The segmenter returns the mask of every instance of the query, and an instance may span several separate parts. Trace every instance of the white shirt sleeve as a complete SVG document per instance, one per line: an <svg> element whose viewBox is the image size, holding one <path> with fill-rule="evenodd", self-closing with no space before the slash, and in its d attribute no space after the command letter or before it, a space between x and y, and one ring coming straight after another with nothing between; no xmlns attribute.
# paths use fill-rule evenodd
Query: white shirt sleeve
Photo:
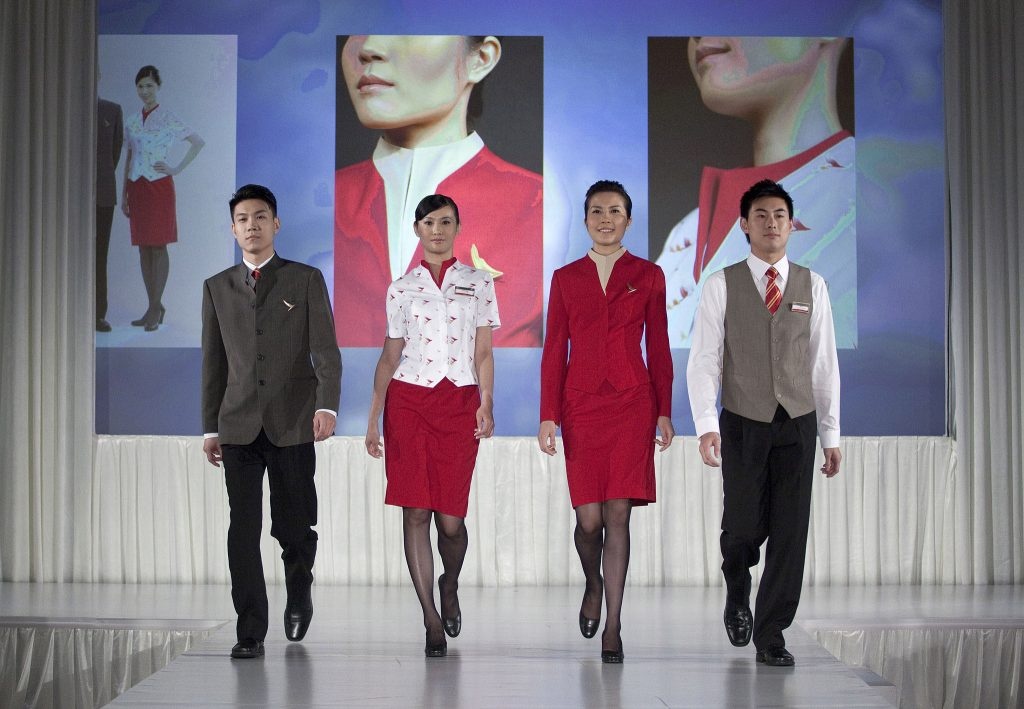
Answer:
<svg viewBox="0 0 1024 709"><path fill-rule="evenodd" d="M716 406L722 376L727 292L724 272L718 271L708 277L702 291L691 335L691 348L687 364L687 384L691 410L697 436L710 432L719 432L718 413Z"/></svg>
<svg viewBox="0 0 1024 709"><path fill-rule="evenodd" d="M811 385L817 416L819 436L822 448L839 447L840 431L839 421L840 413L840 380L836 342L832 312L826 283L822 277L812 272L812 291L813 305L810 325L809 356L811 367Z"/></svg>
<svg viewBox="0 0 1024 709"><path fill-rule="evenodd" d="M496 330L500 325L500 321L495 288L493 280L489 275L485 277L479 296L475 327L489 326Z"/></svg>
<svg viewBox="0 0 1024 709"><path fill-rule="evenodd" d="M407 335L407 324L405 318L405 313L402 306L405 299L403 292L393 282L387 290L386 301L387 337L396 339L403 338Z"/></svg>

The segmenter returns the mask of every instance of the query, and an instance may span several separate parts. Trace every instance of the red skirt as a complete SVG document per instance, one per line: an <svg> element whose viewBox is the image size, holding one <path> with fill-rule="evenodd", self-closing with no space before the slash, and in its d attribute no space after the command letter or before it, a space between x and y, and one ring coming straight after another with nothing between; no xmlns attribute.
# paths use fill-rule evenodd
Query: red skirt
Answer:
<svg viewBox="0 0 1024 709"><path fill-rule="evenodd" d="M144 178L127 182L127 189L131 242L133 246L160 246L177 242L176 202L174 182L171 175L152 182Z"/></svg>
<svg viewBox="0 0 1024 709"><path fill-rule="evenodd" d="M617 392L606 381L598 393L590 393L566 387L563 396L563 418L561 428L571 503L573 507L615 499L631 499L634 505L645 505L656 500L656 485L654 467L654 441L657 419L656 404L650 383Z"/></svg>
<svg viewBox="0 0 1024 709"><path fill-rule="evenodd" d="M476 385L459 387L446 378L432 388L419 386L394 379L390 382L385 399L383 430L387 484L385 503L403 507L426 509L461 518L466 516L472 475L480 442L473 436L476 425L475 414L480 405L479 389Z"/></svg>

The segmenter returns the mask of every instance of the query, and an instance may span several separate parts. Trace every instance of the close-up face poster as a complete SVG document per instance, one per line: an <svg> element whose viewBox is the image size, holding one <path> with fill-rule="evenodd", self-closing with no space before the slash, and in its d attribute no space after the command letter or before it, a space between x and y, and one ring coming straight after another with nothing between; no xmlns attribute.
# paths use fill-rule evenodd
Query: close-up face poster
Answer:
<svg viewBox="0 0 1024 709"><path fill-rule="evenodd" d="M945 197L941 2L917 0L818 2L782 0L755 3L651 2L628 8L605 0L516 4L408 2L345 3L283 0L261 14L235 3L99 0L99 98L121 107L125 146L116 165L116 198L107 263L109 331L96 332L96 425L98 434L199 434L202 281L240 260L227 203L238 186L257 182L275 191L280 229L273 247L284 257L316 266L325 276L344 368L338 435L363 435L375 367L387 330L387 285L421 261L423 248L413 227L417 203L431 193L450 195L460 208L453 255L492 276L502 323L494 332L496 435L536 435L548 290L554 270L583 256L591 244L583 215L585 190L600 178L622 182L633 202L624 244L630 252L655 262L665 274L669 339L675 366L673 418L678 433L692 434L684 374L697 304L707 277L750 253L738 206L743 191L765 177L781 183L794 200L788 258L822 275L829 289L843 380L844 435L942 435L945 431Z"/></svg>

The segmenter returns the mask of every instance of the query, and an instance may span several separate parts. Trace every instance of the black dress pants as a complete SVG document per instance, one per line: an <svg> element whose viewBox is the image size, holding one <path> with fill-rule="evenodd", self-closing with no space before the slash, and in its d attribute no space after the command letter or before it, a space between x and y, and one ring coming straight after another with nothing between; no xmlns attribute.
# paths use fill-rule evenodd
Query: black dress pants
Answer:
<svg viewBox="0 0 1024 709"><path fill-rule="evenodd" d="M780 405L771 423L754 421L725 410L720 415L724 493L721 545L723 560L722 568L730 601L744 605L748 604L752 578L748 570L759 562L761 545L767 540L764 572L759 585L754 616L753 641L758 650L785 646L782 631L790 626L794 618L801 593L809 519L816 440L816 416L814 412L792 419Z"/></svg>
<svg viewBox="0 0 1024 709"><path fill-rule="evenodd" d="M112 224L115 207L111 206L96 206L96 319L102 319L106 317L108 306L108 285L107 268L109 247Z"/></svg>
<svg viewBox="0 0 1024 709"><path fill-rule="evenodd" d="M284 447L274 446L262 430L254 442L244 445L222 444L224 472L230 507L230 523L228 533L228 557L234 607L238 616L236 629L238 640L265 640L268 627L268 602L261 553L263 471L267 471L269 478L271 515L272 519L271 534L281 544L288 598L301 601L308 592L313 579L312 571L318 538L312 527L317 521L317 501L314 477L316 456L313 442Z"/></svg>

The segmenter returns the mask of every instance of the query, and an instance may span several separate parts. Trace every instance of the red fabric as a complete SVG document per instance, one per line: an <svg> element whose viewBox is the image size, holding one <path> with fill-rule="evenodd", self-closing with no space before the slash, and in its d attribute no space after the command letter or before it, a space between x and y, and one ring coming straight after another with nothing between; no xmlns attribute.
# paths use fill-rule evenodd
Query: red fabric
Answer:
<svg viewBox="0 0 1024 709"><path fill-rule="evenodd" d="M696 255L693 274L695 282L699 282L701 274L715 255L736 222L742 194L759 180L770 179L777 182L851 135L848 131L840 131L818 144L785 160L767 165L729 169L705 167L702 172L700 191Z"/></svg>
<svg viewBox="0 0 1024 709"><path fill-rule="evenodd" d="M385 503L396 506L427 509L462 518L466 516L470 488L479 442L474 436L476 424L475 413L480 404L479 389L476 385L459 387L446 378L432 388L419 386L393 379L389 384L385 400L383 433L387 482Z"/></svg>
<svg viewBox="0 0 1024 709"><path fill-rule="evenodd" d="M635 505L645 505L656 500L656 484L654 464L654 434L657 416L651 384L643 384L618 392L606 382L596 394L566 387L564 394L562 436L566 462L566 471L571 503L574 508L580 505L616 499L631 499Z"/></svg>
<svg viewBox="0 0 1024 709"><path fill-rule="evenodd" d="M657 415L671 416L673 367L667 332L667 313L665 305L665 279L662 270L651 262L626 253L615 264L608 282L606 292L602 291L596 264L586 256L555 271L550 289L546 333L541 368L541 420L562 421L563 390L570 388L596 394L606 381L619 392L650 382L653 387ZM641 350L641 339L646 343L647 360L646 365Z"/></svg>
<svg viewBox="0 0 1024 709"><path fill-rule="evenodd" d="M453 257L442 262L438 273L436 277L428 262L422 259L421 264L430 274L436 285L441 289L446 271L458 260L454 257Z"/></svg>
<svg viewBox="0 0 1024 709"><path fill-rule="evenodd" d="M508 347L536 347L541 345L542 325L543 254L543 177L504 161L485 148L438 186L438 192L452 197L459 206L461 230L455 241L454 256L465 265L473 265L469 247L476 243L481 258L504 274L495 280L501 325L494 333L494 345ZM391 281L387 235L387 221L384 184L371 159L337 171L335 183L335 264L334 307L338 345L345 347L380 347L386 334L385 300L387 288ZM422 248L417 248L409 266L423 260Z"/></svg>
<svg viewBox="0 0 1024 709"><path fill-rule="evenodd" d="M169 176L152 182L144 178L128 181L127 190L131 243L136 246L160 246L177 242L176 199L173 178Z"/></svg>
<svg viewBox="0 0 1024 709"><path fill-rule="evenodd" d="M782 299L782 294L780 289L776 282L778 275L778 271L772 266L766 272L769 278L766 289L765 298L765 304L769 311L774 315L777 311Z"/></svg>

